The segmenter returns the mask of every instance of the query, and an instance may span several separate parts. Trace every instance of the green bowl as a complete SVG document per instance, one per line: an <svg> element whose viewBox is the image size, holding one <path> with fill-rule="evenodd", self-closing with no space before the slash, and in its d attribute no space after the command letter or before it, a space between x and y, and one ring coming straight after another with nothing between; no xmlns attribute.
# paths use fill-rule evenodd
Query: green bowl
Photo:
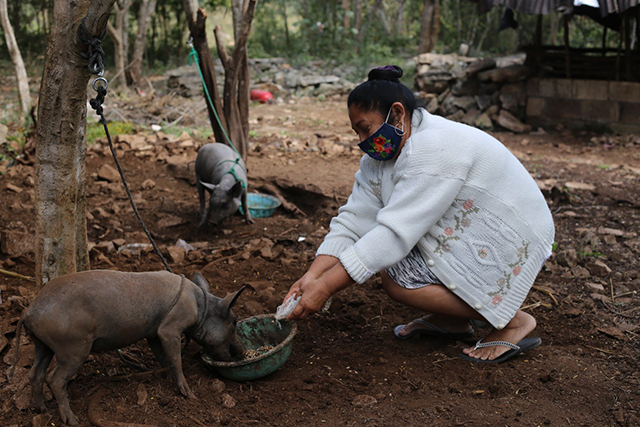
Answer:
<svg viewBox="0 0 640 427"><path fill-rule="evenodd" d="M279 199L270 195L259 193L247 193L247 203L251 216L255 218L265 218L270 217L281 204ZM242 206L239 206L239 210L242 215L244 215Z"/></svg>
<svg viewBox="0 0 640 427"><path fill-rule="evenodd" d="M215 361L205 353L201 354L203 361L224 377L236 381L249 381L264 377L274 372L284 364L292 352L292 341L297 331L297 325L294 321L280 320L280 329L272 313L248 318L238 322L236 329L239 339L244 346L246 350L256 350L264 346L274 346L271 350L252 358L229 362Z"/></svg>

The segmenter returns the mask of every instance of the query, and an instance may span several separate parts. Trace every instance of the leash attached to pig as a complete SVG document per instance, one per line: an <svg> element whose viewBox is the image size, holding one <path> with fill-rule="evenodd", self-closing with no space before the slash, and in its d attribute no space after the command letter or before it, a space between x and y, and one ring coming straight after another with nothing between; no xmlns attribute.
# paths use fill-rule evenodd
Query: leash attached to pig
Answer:
<svg viewBox="0 0 640 427"><path fill-rule="evenodd" d="M78 419L70 409L67 388L68 382L92 352L119 349L143 339L147 340L155 357L163 367L169 367L181 394L190 398L196 397L188 386L182 370L181 343L182 334L200 344L205 352L220 360L233 360L244 356L244 349L236 334L236 318L231 309L246 286L222 299L210 293L210 285L200 273L196 273L191 281L173 273L141 218L133 200L112 144L102 107L109 83L104 77L102 37L94 37L86 29L83 20L78 29L78 38L88 46L89 71L98 76L92 84L98 95L89 102L100 117L115 162L134 212L167 271L134 273L103 270L92 270L60 276L49 281L38 293L28 308L24 310L16 329L16 350L9 378L12 378L19 358L20 334L23 326L35 346L35 358L29 377L32 389L32 405L41 410L46 410L43 387L49 365L55 354L57 363L46 380L56 399L63 422L70 425L79 425Z"/></svg>

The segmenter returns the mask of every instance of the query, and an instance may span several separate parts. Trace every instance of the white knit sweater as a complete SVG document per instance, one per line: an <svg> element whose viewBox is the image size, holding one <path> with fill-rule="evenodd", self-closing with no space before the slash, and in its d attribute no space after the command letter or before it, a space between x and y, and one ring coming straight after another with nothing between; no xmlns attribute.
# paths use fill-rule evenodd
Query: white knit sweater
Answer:
<svg viewBox="0 0 640 427"><path fill-rule="evenodd" d="M476 310L496 328L502 329L520 308L544 261L550 255L554 236L553 220L545 200L531 176L513 154L495 138L475 128L453 122L420 109L414 113L411 137L406 142L398 158L391 161L376 161L365 155L361 160L351 196L330 223L330 231L317 251L317 255L330 255L338 258L351 277L358 283L363 283L374 274L399 262L417 245L427 264L441 282Z"/></svg>

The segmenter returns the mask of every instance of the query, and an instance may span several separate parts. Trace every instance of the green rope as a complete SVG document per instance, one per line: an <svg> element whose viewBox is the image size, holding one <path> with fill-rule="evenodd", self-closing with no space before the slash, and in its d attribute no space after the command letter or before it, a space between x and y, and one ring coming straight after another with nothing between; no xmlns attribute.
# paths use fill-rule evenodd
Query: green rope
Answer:
<svg viewBox="0 0 640 427"><path fill-rule="evenodd" d="M202 71L200 65L198 54L193 45L190 41L190 52L188 58L188 65L196 64L202 83L206 97L217 121L226 139L231 147L236 153L237 155L241 157L239 152L233 144L221 122L216 110L211 99L208 89L206 85Z"/></svg>
<svg viewBox="0 0 640 427"><path fill-rule="evenodd" d="M231 174L236 180L241 182L244 189L248 188L247 187L247 183L244 180L237 176L234 169L236 165L237 165L241 166L246 176L246 170L243 166L239 164L240 158L239 156L235 161L231 160L225 160L218 163L218 166L224 163L229 162L233 162L234 164L229 171L222 175Z"/></svg>

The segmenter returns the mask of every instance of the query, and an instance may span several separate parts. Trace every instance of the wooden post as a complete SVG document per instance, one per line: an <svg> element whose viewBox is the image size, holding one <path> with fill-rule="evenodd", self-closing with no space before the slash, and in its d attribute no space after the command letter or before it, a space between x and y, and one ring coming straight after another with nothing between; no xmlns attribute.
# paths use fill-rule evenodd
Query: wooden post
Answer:
<svg viewBox="0 0 640 427"><path fill-rule="evenodd" d="M565 57L565 72L566 78L571 78L571 66L569 46L569 18L565 15L564 17L563 15L564 35Z"/></svg>

